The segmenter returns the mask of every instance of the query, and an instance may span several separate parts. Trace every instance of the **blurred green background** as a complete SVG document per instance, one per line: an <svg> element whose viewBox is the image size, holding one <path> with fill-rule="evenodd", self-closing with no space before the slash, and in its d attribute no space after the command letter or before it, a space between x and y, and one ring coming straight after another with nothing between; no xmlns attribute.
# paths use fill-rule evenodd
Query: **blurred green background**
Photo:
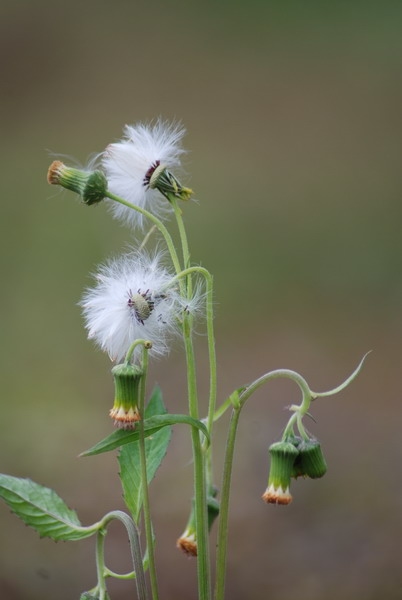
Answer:
<svg viewBox="0 0 402 600"><path fill-rule="evenodd" d="M402 311L401 192L402 6L401 2L159 1L90 0L65 2L5 0L0 3L1 85L1 369L0 470L53 487L88 525L113 508L123 508L115 455L77 459L79 453L112 431L107 414L113 397L109 359L87 341L77 303L97 264L135 242L129 231L113 220L103 206L91 210L45 182L50 153L69 155L84 165L89 156L120 137L123 124L161 117L181 119L187 130L187 180L199 201L184 206L193 258L215 274L219 399L267 370L284 366L300 371L317 391L334 387L350 373L367 350L373 350L360 377L343 394L314 404L310 430L322 440L330 471L322 481L297 481L293 486L294 503L287 509L266 506L261 500L268 472L268 444L278 439L288 416L283 408L299 399L293 384L278 381L260 391L249 404L240 427L233 483L227 598L257 600L278 598L365 600L401 598L401 356ZM70 600L95 584L94 540L58 545L22 525L2 503L0 507L0 600ZM192 488L189 435L184 428L176 428L168 456L151 488L162 599L195 598L195 564L173 548L186 522ZM179 346L168 358L152 365L149 383L160 382L170 412L186 411L183 352ZM107 554L112 569L129 570L128 548L124 532L116 524L108 535ZM197 337L200 393L205 396L208 386L206 342L202 334ZM133 583L111 584L112 598L134 598ZM217 428L217 484L227 424L224 418Z"/></svg>

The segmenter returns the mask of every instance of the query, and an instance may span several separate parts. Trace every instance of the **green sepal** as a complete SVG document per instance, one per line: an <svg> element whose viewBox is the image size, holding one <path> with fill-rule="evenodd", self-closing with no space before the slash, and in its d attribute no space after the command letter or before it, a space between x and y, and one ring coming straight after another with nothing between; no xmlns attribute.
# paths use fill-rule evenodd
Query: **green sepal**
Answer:
<svg viewBox="0 0 402 600"><path fill-rule="evenodd" d="M138 407L138 402L139 386L143 373L142 369L136 365L123 363L114 366L112 369L112 374L114 379L115 391L115 403L121 404L125 408L130 408L133 404Z"/></svg>
<svg viewBox="0 0 402 600"><path fill-rule="evenodd" d="M270 472L269 471L268 487L272 485L276 489L280 489L285 490L289 488L294 463L299 453L297 448L290 442L284 441L274 443L270 446L269 451L271 457Z"/></svg>
<svg viewBox="0 0 402 600"><path fill-rule="evenodd" d="M103 172L97 170L89 175L85 188L82 193L82 198L85 204L90 205L88 206L98 203L103 200L106 194L108 185L107 180Z"/></svg>
<svg viewBox="0 0 402 600"><path fill-rule="evenodd" d="M166 169L163 165L158 165L149 179L149 187L152 189L157 188L170 202L172 196L183 201L189 200L193 194L193 191L189 188L184 187L172 173Z"/></svg>
<svg viewBox="0 0 402 600"><path fill-rule="evenodd" d="M82 526L75 511L69 509L62 499L52 490L36 483L29 479L24 479L2 474L0 474L0 495L16 515L27 525L32 527L43 537L48 537L56 541L79 540L91 536L99 530L100 524L89 527Z"/></svg>

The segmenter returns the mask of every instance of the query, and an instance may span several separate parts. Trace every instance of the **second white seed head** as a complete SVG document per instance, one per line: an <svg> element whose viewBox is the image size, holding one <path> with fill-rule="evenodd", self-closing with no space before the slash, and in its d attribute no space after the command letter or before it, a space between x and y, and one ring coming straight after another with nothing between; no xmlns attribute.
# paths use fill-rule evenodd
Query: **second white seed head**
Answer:
<svg viewBox="0 0 402 600"><path fill-rule="evenodd" d="M81 304L89 339L93 339L100 348L108 353L112 360L119 361L124 358L132 343L138 339L144 339L152 342L151 356L161 356L168 352L171 339L178 335L184 311L195 312L199 306L201 297L199 288L196 288L191 302L181 297L178 282L171 283L174 276L167 268L161 265L161 255L156 253L152 256L143 252L135 252L123 256L100 267L96 276L96 285L85 292Z"/></svg>

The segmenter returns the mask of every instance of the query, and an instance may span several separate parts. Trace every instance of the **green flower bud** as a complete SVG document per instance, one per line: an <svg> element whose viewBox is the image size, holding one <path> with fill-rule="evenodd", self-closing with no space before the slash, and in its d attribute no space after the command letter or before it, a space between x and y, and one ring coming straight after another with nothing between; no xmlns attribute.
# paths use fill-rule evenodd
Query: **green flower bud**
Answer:
<svg viewBox="0 0 402 600"><path fill-rule="evenodd" d="M176 547L181 550L188 556L192 557L196 557L198 552L196 536L196 522L195 503L193 499L192 506L188 522L184 531L181 536L177 540Z"/></svg>
<svg viewBox="0 0 402 600"><path fill-rule="evenodd" d="M271 462L267 489L262 497L265 502L270 503L286 505L292 501L292 497L289 491L293 468L294 463L298 455L298 449L291 443L287 441L281 441L271 445L269 451L271 458Z"/></svg>
<svg viewBox="0 0 402 600"><path fill-rule="evenodd" d="M138 409L138 403L139 387L143 373L139 366L128 364L118 364L111 370L114 378L115 390L115 395L114 404L109 414L118 428L125 429L134 429L136 422L141 419Z"/></svg>
<svg viewBox="0 0 402 600"><path fill-rule="evenodd" d="M319 442L315 439L311 439L307 440L302 440L298 446L299 455L297 457L293 466L292 477L296 478L300 476L308 477L313 479L322 477L327 472L327 465Z"/></svg>
<svg viewBox="0 0 402 600"><path fill-rule="evenodd" d="M47 178L49 184L59 185L78 194L87 205L91 205L100 202L104 198L107 191L107 181L105 176L102 172L98 170L90 172L68 167L60 161L55 161L49 166Z"/></svg>
<svg viewBox="0 0 402 600"><path fill-rule="evenodd" d="M197 549L196 526L195 502L193 499L192 504L192 508L188 522L184 532L178 539L176 545L182 551L189 556L197 557L198 547ZM207 509L208 531L211 531L212 526L219 513L220 508L219 503L216 499L218 489L213 486L209 487L207 499Z"/></svg>

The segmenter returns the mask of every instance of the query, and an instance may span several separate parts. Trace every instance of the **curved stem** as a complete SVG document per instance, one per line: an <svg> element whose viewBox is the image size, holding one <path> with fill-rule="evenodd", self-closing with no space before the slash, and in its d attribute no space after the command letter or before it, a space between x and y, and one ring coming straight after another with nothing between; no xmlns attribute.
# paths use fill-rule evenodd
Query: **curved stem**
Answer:
<svg viewBox="0 0 402 600"><path fill-rule="evenodd" d="M320 397L325 397L337 394L348 386L357 376L360 372L363 366L364 361L371 352L371 350L364 355L356 369L353 372L345 381L335 388L329 391L325 392L315 393L317 392L312 392L313 399Z"/></svg>
<svg viewBox="0 0 402 600"><path fill-rule="evenodd" d="M303 395L303 400L309 398L310 392L307 382L297 373L293 371L285 369L279 369L267 373L256 380L242 391L238 398L237 407L233 408L225 451L224 468L222 484L221 501L217 543L216 572L215 594L214 596L215 600L223 600L224 596L225 584L226 563L228 542L228 528L229 504L231 480L236 434L240 416L241 410L249 397L260 387L269 380L282 377L289 378L295 382L301 388Z"/></svg>
<svg viewBox="0 0 402 600"><path fill-rule="evenodd" d="M242 390L238 397L233 409L226 446L221 501L221 506L217 545L215 600L223 600L224 596L227 544L229 499L235 439L240 413L246 402L255 391L265 383L272 379L279 378L288 378L295 382L299 387L302 393L302 404L290 407L294 412L285 429L284 435L292 433L295 422L301 434L307 435L302 424L302 418L307 413L312 400L316 398L335 394L344 389L357 375L361 370L366 354L358 366L345 382L329 392L315 393L311 391L305 379L295 371L284 369L279 369L266 373Z"/></svg>
<svg viewBox="0 0 402 600"><path fill-rule="evenodd" d="M297 413L294 413L289 420L287 424L283 433L282 439L285 439L294 434L294 425L297 420Z"/></svg>
<svg viewBox="0 0 402 600"><path fill-rule="evenodd" d="M144 339L136 339L131 345L128 350L125 357L125 364L127 365L129 364L131 360L136 347L140 345L142 345L144 349L149 350L152 346L152 342L149 341Z"/></svg>
<svg viewBox="0 0 402 600"><path fill-rule="evenodd" d="M179 259L171 237L167 229L160 220L148 211L142 208L132 204L123 199L116 195L108 191L106 195L108 198L136 211L145 216L151 221L152 221L164 237L169 252L175 269L177 273L181 271L181 267ZM184 286L183 284L182 292L184 292Z"/></svg>
<svg viewBox="0 0 402 600"><path fill-rule="evenodd" d="M249 385L240 393L239 400L240 407L243 407L248 398L260 387L268 381L277 378L287 378L293 380L298 385L302 392L303 398L307 402L308 397L311 397L311 391L305 379L296 372L288 369L278 369L273 371L268 372L257 379L253 383Z"/></svg>
<svg viewBox="0 0 402 600"><path fill-rule="evenodd" d="M210 433L212 430L213 422L216 420L215 415L217 380L216 357L214 329L213 316L214 318L213 307L213 277L207 269L199 266L194 266L183 270L179 273L169 282L169 286L177 280L186 277L190 274L197 273L204 277L206 284L206 310L207 332L210 376L210 391L208 408L207 427Z"/></svg>
<svg viewBox="0 0 402 600"><path fill-rule="evenodd" d="M122 511L113 511L104 516L101 522L102 527L106 527L107 524L114 519L119 520L125 527L128 535L135 575L135 579L137 590L139 600L147 600L148 597L142 559L142 554L138 529L131 517Z"/></svg>
<svg viewBox="0 0 402 600"><path fill-rule="evenodd" d="M106 531L105 529L99 529L96 535L96 560L97 580L98 582L97 587L99 594L99 600L106 600L107 596L107 590L105 580L104 563L105 565L104 554L104 543L105 539Z"/></svg>
<svg viewBox="0 0 402 600"><path fill-rule="evenodd" d="M130 573L125 573L123 574L117 573L106 567L105 567L104 571L105 577L110 577L121 580L128 580L135 579L136 576L134 571L128 572Z"/></svg>

